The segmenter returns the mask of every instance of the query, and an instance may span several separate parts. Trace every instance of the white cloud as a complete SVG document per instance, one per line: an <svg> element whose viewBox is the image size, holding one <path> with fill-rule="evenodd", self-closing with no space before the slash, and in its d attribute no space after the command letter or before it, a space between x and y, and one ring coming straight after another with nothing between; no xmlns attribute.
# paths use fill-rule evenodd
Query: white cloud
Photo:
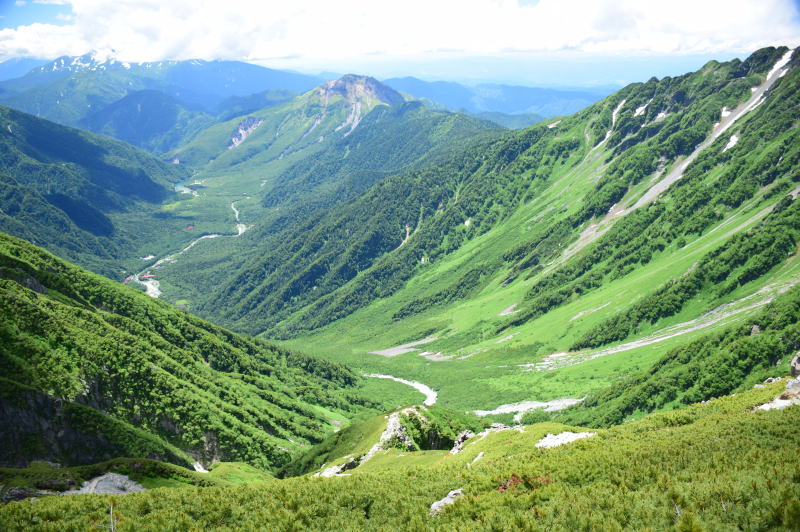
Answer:
<svg viewBox="0 0 800 532"><path fill-rule="evenodd" d="M14 3L15 6L24 6L28 3L24 0L16 0Z"/></svg>
<svg viewBox="0 0 800 532"><path fill-rule="evenodd" d="M276 59L290 57L298 61L384 56L487 55L558 52L605 55L740 53L773 44L800 44L800 29L791 0L682 0L660 1L624 0L541 0L535 3L510 0L408 0L388 3L371 0L225 0L71 0L75 19L67 25L36 24L0 31L0 59L16 55L52 56L81 54L93 49L116 49L120 59L131 61L196 58ZM64 0L35 0L41 3L58 3Z"/></svg>

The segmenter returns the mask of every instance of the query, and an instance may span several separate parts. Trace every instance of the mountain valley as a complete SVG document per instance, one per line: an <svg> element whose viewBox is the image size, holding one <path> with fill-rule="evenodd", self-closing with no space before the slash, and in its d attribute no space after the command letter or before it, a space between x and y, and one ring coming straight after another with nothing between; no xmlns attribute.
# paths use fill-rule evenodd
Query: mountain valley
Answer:
<svg viewBox="0 0 800 532"><path fill-rule="evenodd" d="M612 94L487 84L475 86L348 74L332 80L235 61L192 60L128 63L96 53L31 64L28 74L0 81L0 411L0 527L9 530L317 529L504 530L575 529L790 530L800 522L800 472L796 460L800 386L800 48L764 47L742 60L710 61L694 72L629 84ZM116 475L125 476L116 492L87 494Z"/></svg>

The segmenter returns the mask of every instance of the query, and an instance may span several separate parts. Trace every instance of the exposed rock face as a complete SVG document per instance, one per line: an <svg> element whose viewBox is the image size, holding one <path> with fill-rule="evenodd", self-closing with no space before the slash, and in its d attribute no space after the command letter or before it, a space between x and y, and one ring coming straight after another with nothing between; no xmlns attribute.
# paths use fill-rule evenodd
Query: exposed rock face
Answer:
<svg viewBox="0 0 800 532"><path fill-rule="evenodd" d="M784 400L796 400L800 399L800 378L796 378L787 382L786 389L784 393L780 395L780 398Z"/></svg>
<svg viewBox="0 0 800 532"><path fill-rule="evenodd" d="M0 417L3 421L0 425L0 467L27 467L31 461L44 461L55 462L69 466L96 463L127 454L123 447L104 434L104 429L92 425L99 418L85 419L85 407L32 391L20 390L7 397L0 397ZM155 453L149 457L185 466L184 460L167 453Z"/></svg>
<svg viewBox="0 0 800 532"><path fill-rule="evenodd" d="M464 443L476 434L469 430L465 430L457 435L453 446L450 452L451 455L456 454L462 451Z"/></svg>
<svg viewBox="0 0 800 532"><path fill-rule="evenodd" d="M411 414L420 415L414 406L398 412L393 412L388 417L387 426L381 435L378 442L374 444L366 454L358 457L347 456L343 464L331 466L313 475L316 476L326 477L337 476L342 476L342 472L355 468L371 459L379 452L391 448L403 448L409 450L414 449L414 443L408 434L400 421L400 414L410 415Z"/></svg>
<svg viewBox="0 0 800 532"><path fill-rule="evenodd" d="M795 354L790 363L790 375L793 377L800 377L800 352Z"/></svg>
<svg viewBox="0 0 800 532"><path fill-rule="evenodd" d="M796 378L788 381L784 392L772 401L768 403L759 406L754 410L781 410L790 406L796 405L800 405L800 378Z"/></svg>
<svg viewBox="0 0 800 532"><path fill-rule="evenodd" d="M233 149L237 147L249 137L263 122L263 118L247 117L238 124L236 131L232 134L230 143L227 149Z"/></svg>
<svg viewBox="0 0 800 532"><path fill-rule="evenodd" d="M340 96L348 102L352 104L365 99L376 99L388 105L396 105L404 102L404 98L395 90L379 82L371 77L348 74L338 79L330 81L319 87L320 94L323 98L323 101L330 101L330 97L336 95Z"/></svg>
<svg viewBox="0 0 800 532"><path fill-rule="evenodd" d="M341 97L349 106L349 113L345 121L336 127L335 131L346 129L345 136L349 135L357 126L361 120L374 106L378 102L392 106L402 104L405 100L398 92L370 77L348 74L336 80L329 81L317 89L323 108L322 114L316 119L314 123L304 136L309 134L325 117L327 113L327 107L334 97Z"/></svg>
<svg viewBox="0 0 800 532"><path fill-rule="evenodd" d="M92 493L121 495L131 493L145 491L145 488L125 475L114 473L107 473L83 483L81 489L65 491L60 495L68 495Z"/></svg>

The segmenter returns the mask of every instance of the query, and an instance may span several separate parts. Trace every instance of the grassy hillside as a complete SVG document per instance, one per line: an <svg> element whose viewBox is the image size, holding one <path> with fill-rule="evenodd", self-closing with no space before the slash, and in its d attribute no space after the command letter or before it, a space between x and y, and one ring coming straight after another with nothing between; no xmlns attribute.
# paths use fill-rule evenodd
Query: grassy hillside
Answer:
<svg viewBox="0 0 800 532"><path fill-rule="evenodd" d="M796 283L797 207L793 201L798 153L796 87L800 80L794 58L766 79L787 49L764 49L743 62L710 63L694 74L635 84L576 115L487 142L437 165L388 177L353 200L330 209L289 236L282 234L277 253L263 252L242 264L233 278L229 268L214 275L199 311L240 330L289 339L286 344L347 364L367 373L387 373L423 382L440 392L441 405L459 409L485 409L525 400L577 399L602 390L624 377L641 375L671 350L724 327L748 323L760 309ZM397 356L385 357L372 352L431 337L436 339ZM734 380L740 386L750 374L746 371Z"/></svg>
<svg viewBox="0 0 800 532"><path fill-rule="evenodd" d="M386 177L403 169L421 167L448 158L469 146L504 133L496 125L461 114L430 110L417 102L400 102L396 93L390 98L380 94L391 90L365 78L349 77L343 89L321 88L284 103L206 130L176 156L184 163L183 155L207 145L206 155L215 153L212 163L199 167L196 177L198 197L176 204L174 212L185 213L199 220L226 219L226 226L203 225L205 230L217 232L230 231L233 207L241 214L239 222L247 224L248 232L240 237L204 242L201 250L183 255L177 263L160 266L159 273L165 297L171 300L185 302L194 312L221 283L229 286L232 275L244 268L260 278L264 262L270 262L287 271L295 267L291 257L332 207L346 203ZM341 128L354 108L361 108L357 126ZM230 143L238 130L250 132L236 147ZM280 124L280 134L272 129L275 124ZM386 105L378 96L395 103ZM372 94L376 98L366 98L362 94ZM305 134L313 127L313 134Z"/></svg>
<svg viewBox="0 0 800 532"><path fill-rule="evenodd" d="M303 264L305 273L276 281L287 288L287 297L275 296L281 288L270 290L276 312L265 312L267 305L226 310L249 324L248 330L295 334L317 328L398 290L412 277L443 266L446 258L462 255L469 242L491 231L505 237L505 249L494 248L460 275L476 277L470 271L478 267L481 287L502 274L506 283L537 273L537 265L558 258L562 248L574 242L591 219L600 223L609 209L626 195L631 203L653 184L642 182L679 164L695 145L709 134L721 108L734 106L748 98L750 86L757 85L782 52L777 50L755 55L745 63L709 64L706 72L630 86L609 99L551 127L541 125L470 150L442 165L386 179L357 199L330 213L315 229L325 235L325 244L307 249L294 265ZM779 94L747 117L754 128L763 128L777 144L790 141L789 122L776 117L792 105ZM674 239L684 234L697 234L707 227L708 213L695 210ZM651 209L637 209L604 238L623 233L644 216L646 225L653 223ZM231 282L241 293L259 293L249 264L241 279ZM725 166L731 158L756 161L750 150L736 149L723 153L721 145L715 157ZM346 271L325 258L331 252L338 256L355 253ZM446 300L447 283L437 282L426 286L439 292L426 297ZM730 210L741 205L729 196L737 189L730 182L723 206ZM293 297L315 286L314 304L304 309L307 300ZM298 312L299 320L288 320L282 328L274 327L285 311ZM612 111L623 101L631 101L619 114L618 124L611 128ZM523 229L509 223L512 216L527 216L530 221ZM778 86L790 95L793 75L780 79ZM775 145L760 141L758 149L771 154ZM414 236L401 248L406 225ZM707 175L698 162L687 171ZM653 207L676 216L662 201ZM680 182L680 188L690 187L695 180L687 177ZM302 285L295 291L292 287L302 276ZM426 308L410 300L418 312Z"/></svg>
<svg viewBox="0 0 800 532"><path fill-rule="evenodd" d="M266 469L284 465L294 451L321 439L341 421L375 405L352 391L359 377L343 367L228 332L127 287L72 266L23 241L0 234L1 341L0 364L4 380L1 402L6 428L2 434L2 462L22 465L37 458L69 465L90 463L119 456L153 457L185 465L193 459L209 464L216 461L244 461Z"/></svg>
<svg viewBox="0 0 800 532"><path fill-rule="evenodd" d="M469 440L459 454L387 450L362 467L352 470L350 476L335 478L300 477L251 487L159 490L123 496L49 497L41 500L12 503L0 508L0 522L6 530L48 530L54 528L84 528L108 523L111 504L117 530L153 530L167 528L240 529L244 528L295 529L425 530L656 529L701 530L713 529L792 530L800 517L800 473L796 465L798 406L779 411L753 413L750 408L771 399L784 386L780 383L677 412L655 415L552 449L535 446L545 434L581 429L550 423L497 432ZM430 506L455 489L464 494L432 516Z"/></svg>

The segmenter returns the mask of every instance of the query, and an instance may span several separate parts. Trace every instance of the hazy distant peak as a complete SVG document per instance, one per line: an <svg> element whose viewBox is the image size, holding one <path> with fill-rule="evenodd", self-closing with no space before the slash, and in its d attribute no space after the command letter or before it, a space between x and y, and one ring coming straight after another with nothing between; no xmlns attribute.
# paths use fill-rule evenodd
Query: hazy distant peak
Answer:
<svg viewBox="0 0 800 532"><path fill-rule="evenodd" d="M132 65L147 68L170 66L177 64L179 62L173 60L143 63L130 63L118 60L114 50L95 50L79 56L63 56L58 58L47 64L43 65L37 69L40 72L69 72L92 71L116 69L130 69ZM196 60L192 60L192 64L197 65L201 64Z"/></svg>

